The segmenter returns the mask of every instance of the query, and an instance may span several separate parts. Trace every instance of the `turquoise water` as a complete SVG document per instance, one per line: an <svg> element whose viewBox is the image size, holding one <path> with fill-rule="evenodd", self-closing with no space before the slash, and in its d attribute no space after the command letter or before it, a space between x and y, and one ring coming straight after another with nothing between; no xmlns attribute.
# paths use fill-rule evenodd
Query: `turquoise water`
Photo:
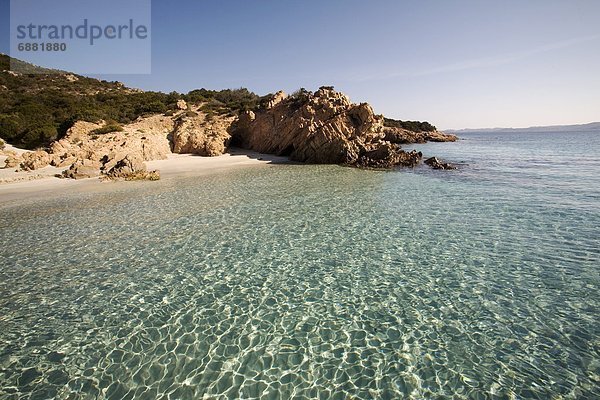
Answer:
<svg viewBox="0 0 600 400"><path fill-rule="evenodd" d="M282 165L235 170L212 176L165 179L159 182L106 184L93 191L76 191L0 205L0 399L190 398L453 399L591 399L600 397L600 132L576 134L466 135L460 143L418 145L424 153L463 163L458 171L432 171L426 168L396 172L365 171L333 166Z"/></svg>

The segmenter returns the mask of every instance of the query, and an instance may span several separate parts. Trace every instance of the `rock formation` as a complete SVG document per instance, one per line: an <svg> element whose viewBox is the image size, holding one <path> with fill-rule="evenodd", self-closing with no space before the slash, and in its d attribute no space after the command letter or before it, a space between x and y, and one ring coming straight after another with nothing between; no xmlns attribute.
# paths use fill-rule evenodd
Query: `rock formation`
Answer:
<svg viewBox="0 0 600 400"><path fill-rule="evenodd" d="M371 106L365 103L353 105L345 94L337 92L331 87L321 87L316 93L301 91L291 96L287 96L282 92L278 92L269 99L263 108L255 112L249 111L242 114L233 131L233 143L241 147L261 152L284 156L288 156L293 160L311 163L327 163L379 168L387 168L397 165L415 165L420 159L419 152L406 153L397 146L385 141L385 136L382 116L375 115Z"/></svg>
<svg viewBox="0 0 600 400"><path fill-rule="evenodd" d="M186 101L182 99L181 99L176 102L177 109L182 110L186 110L188 106Z"/></svg>
<svg viewBox="0 0 600 400"><path fill-rule="evenodd" d="M414 132L402 128L385 126L383 116L376 115L368 103L355 104L345 95L329 87L322 87L314 93L302 90L290 96L280 92L263 99L261 106L253 111L241 111L240 115L203 112L202 104L191 105L182 100L177 101L177 110L167 115L155 115L142 118L122 127L115 123L78 121L71 127L63 138L51 144L47 151L7 154L6 167L31 171L50 165L64 169L62 176L75 179L103 176L113 179L158 179L158 173L147 171L144 161L164 159L171 153L188 153L204 156L217 156L225 153L230 144L254 151L282 156L289 156L292 160L309 163L338 164L367 168L392 168L396 166L415 166L422 160L422 154L416 151L408 152L401 148L400 144L430 141L454 141L457 137L439 132ZM454 167L435 159L429 159L426 163L437 169L450 169Z"/></svg>
<svg viewBox="0 0 600 400"><path fill-rule="evenodd" d="M172 119L161 115L157 115L147 118L141 118L131 124L125 126L123 131L100 134L94 132L105 125L104 123L95 124L87 122L77 122L67 131L67 135L62 139L53 143L50 149L53 165L58 166L65 163L65 160L74 160L78 158L99 161L106 156L111 154L120 155L137 155L145 161L160 159L165 159L171 153L169 141L167 137L172 130L174 125Z"/></svg>
<svg viewBox="0 0 600 400"><path fill-rule="evenodd" d="M66 178L77 179L82 179L95 177L100 175L100 162L95 161L87 159L77 159L70 167L68 170L64 171L62 176Z"/></svg>
<svg viewBox="0 0 600 400"><path fill-rule="evenodd" d="M366 152L362 155L359 158L355 164L358 167L366 168L389 169L399 165L403 166L412 167L416 166L422 160L422 153L414 151L408 152L401 150L400 146L396 144L383 142L374 149Z"/></svg>
<svg viewBox="0 0 600 400"><path fill-rule="evenodd" d="M441 170L452 170L456 169L456 167L448 163L446 163L440 160L436 157L431 157L424 161L424 163L434 169Z"/></svg>
<svg viewBox="0 0 600 400"><path fill-rule="evenodd" d="M401 144L423 143L430 142L453 142L459 139L455 135L443 133L444 132L434 131L429 132L427 131L417 132L395 127L384 127L385 140L386 140L392 143Z"/></svg>
<svg viewBox="0 0 600 400"><path fill-rule="evenodd" d="M220 117L209 117L205 114L200 112L192 112L191 115L184 114L176 121L174 130L172 135L173 145L173 152L194 154L202 156L216 156L224 154L231 138L229 131L235 117L218 116Z"/></svg>
<svg viewBox="0 0 600 400"><path fill-rule="evenodd" d="M30 171L38 169L43 168L49 165L51 160L49 154L45 151L36 151L34 152L28 152L23 154L21 157L20 169L27 171Z"/></svg>
<svg viewBox="0 0 600 400"><path fill-rule="evenodd" d="M22 159L19 155L14 152L4 152L7 156L4 167L10 169L19 167L22 161Z"/></svg>
<svg viewBox="0 0 600 400"><path fill-rule="evenodd" d="M105 125L86 122L76 122L64 138L53 143L50 149L51 164L57 167L70 167L62 176L77 179L99 176L101 172L111 178L125 178L129 174L139 175L146 172L146 168L143 162L152 160L165 159L171 152L168 136L173 129L174 124L171 118L157 115L147 118L142 118L124 127L123 131L96 135L95 131Z"/></svg>
<svg viewBox="0 0 600 400"><path fill-rule="evenodd" d="M102 168L106 177L110 179L141 180L158 180L159 176L157 171L148 171L144 162L139 156L133 155L128 155L123 158L112 165L111 162L106 163Z"/></svg>

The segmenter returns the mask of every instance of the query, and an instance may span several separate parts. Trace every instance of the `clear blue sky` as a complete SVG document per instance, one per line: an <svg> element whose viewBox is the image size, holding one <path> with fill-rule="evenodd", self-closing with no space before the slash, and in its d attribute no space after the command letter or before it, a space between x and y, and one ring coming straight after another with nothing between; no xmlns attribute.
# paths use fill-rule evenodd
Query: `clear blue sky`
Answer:
<svg viewBox="0 0 600 400"><path fill-rule="evenodd" d="M263 95L281 89L290 92L302 86L313 90L322 85L333 85L350 96L353 101L368 101L378 111L394 118L427 120L442 128L549 125L600 121L600 0L457 1L341 0L314 1L218 0L152 1L152 75L107 76L102 78L122 81L131 86L151 90L186 92L199 86L214 89L244 87ZM8 0L1 0L0 51L8 53Z"/></svg>

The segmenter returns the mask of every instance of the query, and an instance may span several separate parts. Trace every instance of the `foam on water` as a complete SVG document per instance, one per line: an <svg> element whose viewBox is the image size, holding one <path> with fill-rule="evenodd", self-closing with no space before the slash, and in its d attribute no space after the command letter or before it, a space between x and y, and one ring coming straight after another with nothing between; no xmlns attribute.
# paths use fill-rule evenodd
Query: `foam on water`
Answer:
<svg viewBox="0 0 600 400"><path fill-rule="evenodd" d="M385 173L330 166L274 166L147 183L107 184L95 192L72 193L0 207L0 398L17 398L333 398L592 398L600 396L599 262L600 258L600 163L584 151L563 164L564 146L534 143L526 146L517 139L473 136L457 144L427 145L421 149L470 164L454 172L433 172L427 169Z"/></svg>

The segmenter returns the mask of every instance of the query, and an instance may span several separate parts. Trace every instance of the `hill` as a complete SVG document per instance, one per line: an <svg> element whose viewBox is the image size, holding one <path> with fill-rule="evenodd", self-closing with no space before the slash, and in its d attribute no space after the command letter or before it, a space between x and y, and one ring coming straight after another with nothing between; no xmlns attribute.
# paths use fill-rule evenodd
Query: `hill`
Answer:
<svg viewBox="0 0 600 400"><path fill-rule="evenodd" d="M567 130L571 132L585 132L595 130L600 130L600 122L592 122L592 123L572 125L537 126L526 128L488 128L472 129L450 130L445 131L455 133L483 132L506 133L525 133L529 132L546 133L566 131Z"/></svg>

